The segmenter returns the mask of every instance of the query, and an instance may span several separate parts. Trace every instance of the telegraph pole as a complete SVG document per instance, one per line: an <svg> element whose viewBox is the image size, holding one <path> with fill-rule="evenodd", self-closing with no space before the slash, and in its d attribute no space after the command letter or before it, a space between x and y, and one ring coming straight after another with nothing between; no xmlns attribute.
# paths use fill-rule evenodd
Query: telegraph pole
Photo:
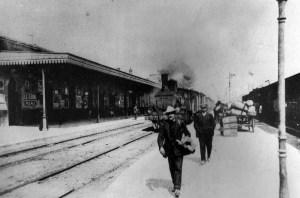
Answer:
<svg viewBox="0 0 300 198"><path fill-rule="evenodd" d="M287 0L277 0L278 4L279 11L278 24L278 88L279 122L279 131L278 135L279 145L279 171L280 181L279 194L279 198L288 198L289 196L287 177L287 173L286 160L287 156L286 147L286 128L285 121L286 123L285 100L285 68L284 45L284 25L286 20L285 13L285 7Z"/></svg>
<svg viewBox="0 0 300 198"><path fill-rule="evenodd" d="M230 78L231 78L231 74L229 72L229 83L228 96L228 102L230 102L230 93L231 89L230 91L231 87Z"/></svg>
<svg viewBox="0 0 300 198"><path fill-rule="evenodd" d="M231 94L231 78L235 76L235 74L234 73L230 73L229 71L229 86L228 90L229 88L228 93L229 91L228 96L228 102L230 102Z"/></svg>

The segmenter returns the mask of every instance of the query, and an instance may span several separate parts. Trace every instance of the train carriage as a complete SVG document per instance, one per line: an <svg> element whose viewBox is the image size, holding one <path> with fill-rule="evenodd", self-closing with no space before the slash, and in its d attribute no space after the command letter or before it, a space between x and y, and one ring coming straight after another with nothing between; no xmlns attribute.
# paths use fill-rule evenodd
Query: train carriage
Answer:
<svg viewBox="0 0 300 198"><path fill-rule="evenodd" d="M260 88L254 89L248 94L243 97L243 101L251 99L257 102L257 106L261 106L262 109L259 115L258 113L258 118L266 122L277 125L279 121L278 95L278 81L267 86ZM293 76L289 77L285 79L286 87L286 125L289 127L300 130L300 85L299 87L300 81L300 73Z"/></svg>

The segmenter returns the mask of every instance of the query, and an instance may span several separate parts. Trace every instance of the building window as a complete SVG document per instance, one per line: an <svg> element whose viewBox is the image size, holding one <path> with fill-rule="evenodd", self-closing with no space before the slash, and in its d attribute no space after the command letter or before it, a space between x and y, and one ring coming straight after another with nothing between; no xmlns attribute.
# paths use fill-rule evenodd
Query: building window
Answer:
<svg viewBox="0 0 300 198"><path fill-rule="evenodd" d="M120 94L122 93L118 94L115 96L115 106L120 108L124 108L124 94Z"/></svg>
<svg viewBox="0 0 300 198"><path fill-rule="evenodd" d="M89 96L89 92L88 91L84 91L84 94L82 98L82 108L84 109L88 109L89 107L89 101L88 103L89 99L88 101Z"/></svg>
<svg viewBox="0 0 300 198"><path fill-rule="evenodd" d="M89 93L86 89L77 87L75 91L75 102L76 100L75 107L78 109L88 109L89 107Z"/></svg>
<svg viewBox="0 0 300 198"><path fill-rule="evenodd" d="M104 107L107 108L109 107L109 96L106 94L104 94L104 99L103 97L104 103Z"/></svg>
<svg viewBox="0 0 300 198"><path fill-rule="evenodd" d="M52 95L53 97L53 101L52 103L53 109L68 109L69 107L69 89L66 87L62 88L59 88L53 89Z"/></svg>

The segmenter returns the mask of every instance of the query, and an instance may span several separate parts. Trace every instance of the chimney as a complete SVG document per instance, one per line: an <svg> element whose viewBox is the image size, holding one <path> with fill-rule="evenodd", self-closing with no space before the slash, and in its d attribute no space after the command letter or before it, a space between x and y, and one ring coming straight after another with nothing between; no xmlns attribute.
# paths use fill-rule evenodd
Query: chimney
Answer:
<svg viewBox="0 0 300 198"><path fill-rule="evenodd" d="M161 76L162 86L162 90L168 89L168 73L162 73Z"/></svg>
<svg viewBox="0 0 300 198"><path fill-rule="evenodd" d="M168 81L168 86L169 84L168 88L169 86L169 90L176 92L177 92L178 85L176 80L171 79L171 80Z"/></svg>

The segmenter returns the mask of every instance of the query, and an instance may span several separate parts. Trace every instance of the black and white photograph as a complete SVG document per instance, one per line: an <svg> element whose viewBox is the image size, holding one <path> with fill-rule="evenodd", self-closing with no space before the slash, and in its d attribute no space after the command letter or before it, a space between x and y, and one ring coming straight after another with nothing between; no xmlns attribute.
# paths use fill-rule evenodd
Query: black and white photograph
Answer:
<svg viewBox="0 0 300 198"><path fill-rule="evenodd" d="M0 198L222 198L300 198L300 191L300 2L295 0L230 0L67 0L0 0Z"/></svg>

